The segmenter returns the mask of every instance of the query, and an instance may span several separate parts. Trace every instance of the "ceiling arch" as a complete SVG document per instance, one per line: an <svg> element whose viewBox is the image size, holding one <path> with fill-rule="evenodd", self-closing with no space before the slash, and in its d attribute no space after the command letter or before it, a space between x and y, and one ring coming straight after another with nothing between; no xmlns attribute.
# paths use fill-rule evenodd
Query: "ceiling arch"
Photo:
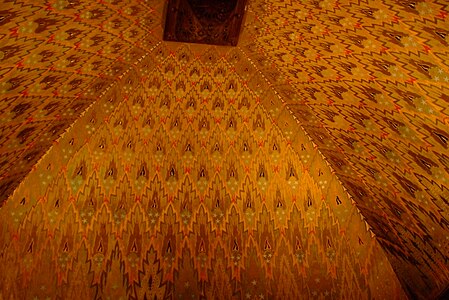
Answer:
<svg viewBox="0 0 449 300"><path fill-rule="evenodd" d="M344 186L349 192L380 242L391 256L391 261L400 277L408 277L405 287L414 295L417 285L423 290L434 285L446 285L447 279L440 268L447 268L447 183L448 178L446 157L448 129L446 119L448 72L445 56L447 42L445 34L438 36L437 32L447 32L446 5L438 1L417 3L394 1L300 2L287 1L254 7L256 27L264 33L257 36L255 45L248 43L247 53L263 52L278 68L269 71L274 88L278 85L283 89L286 105L325 157ZM282 77L288 83L277 83Z"/></svg>
<svg viewBox="0 0 449 300"><path fill-rule="evenodd" d="M161 42L163 2L155 1L122 3L118 1L90 2L53 1L44 6L11 2L3 3L2 10L0 50L1 54L1 123L2 133L0 169L0 202L8 205L7 199L22 182L15 198L27 189L25 183L33 181L37 189L31 193L43 195L47 193L46 186L34 180L53 152L62 156L51 157L62 165L87 143L96 125L109 120L109 116L137 85L129 83L141 81L151 90L168 83L176 85L177 78L167 78L167 69L174 68L171 74L177 74L182 65L168 62L172 56L182 62L182 55L198 58L198 71L208 60L228 62L224 70L231 69L239 76L241 82L271 115L306 167L310 164L310 176L319 183L323 172L329 169L332 183L347 192L385 252L405 290L410 296L424 298L430 290L434 296L447 286L448 212L447 107L448 100L447 29L447 4L437 1L411 3L396 1L250 1L241 38L236 49L203 47L193 48L179 48L174 44ZM323 166L300 154L309 138ZM63 141L76 148L64 155ZM191 77L198 76L193 67ZM328 203L339 203L334 198Z"/></svg>

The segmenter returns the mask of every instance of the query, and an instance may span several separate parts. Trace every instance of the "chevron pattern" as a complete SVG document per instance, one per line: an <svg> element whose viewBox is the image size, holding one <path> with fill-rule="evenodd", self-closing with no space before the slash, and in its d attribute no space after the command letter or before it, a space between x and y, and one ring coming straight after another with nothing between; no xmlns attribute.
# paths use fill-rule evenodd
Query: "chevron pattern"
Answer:
<svg viewBox="0 0 449 300"><path fill-rule="evenodd" d="M82 1L54 1L30 4L2 1L0 12L1 16L0 45L1 69L0 92L2 99L0 106L1 121L0 184L0 204L4 201L52 144L76 119L85 110L102 95L104 88L113 83L130 65L143 55L145 48L156 43L156 39L151 31L157 31L160 17L151 12L150 4L141 7L134 3L127 5L119 3L106 3ZM144 39L146 45L140 45ZM163 3L152 3L159 6Z"/></svg>
<svg viewBox="0 0 449 300"><path fill-rule="evenodd" d="M399 282L378 244L365 229L365 224L341 187L324 180L333 178L323 160L305 136L294 138L305 147L300 156L291 145L292 132L284 131L276 124L293 118L267 111L225 57L212 48L199 57L187 47L172 50L159 46L125 74L116 88L111 88L83 119L53 148L4 207L2 218L8 226L2 238L2 265L19 264L3 281L5 298L61 297L108 298L152 299L188 297L199 298L284 298L315 297L338 298L403 297ZM97 114L116 93L119 102L103 120ZM322 164L322 181L317 181L309 173L308 165L318 166ZM85 140L75 149L73 140L81 129L88 131ZM151 73L144 67L157 60L161 61ZM264 96L280 101L268 87ZM21 278L21 285L10 282L9 276ZM29 185L40 186L42 190L30 191ZM37 276L45 269L46 277Z"/></svg>
<svg viewBox="0 0 449 300"><path fill-rule="evenodd" d="M263 298L290 299L307 298L370 299L435 298L448 284L449 223L448 92L448 5L442 0L397 1L393 0L297 1L251 0L238 47L231 48L161 42L164 1L49 1L44 3L1 1L0 9L0 262L5 270L0 276L1 298L131 298Z"/></svg>
<svg viewBox="0 0 449 300"><path fill-rule="evenodd" d="M449 71L447 63L447 4L441 1L280 1L261 6L254 2L251 9L254 13L253 25L260 33L253 41L242 45L246 55L254 62L273 86L283 97L288 109L311 138L348 191L390 258L391 262L411 298L427 297L428 290L440 290L448 284L449 223L447 142L449 137L447 107L448 103ZM273 62L276 69L269 68L259 55Z"/></svg>

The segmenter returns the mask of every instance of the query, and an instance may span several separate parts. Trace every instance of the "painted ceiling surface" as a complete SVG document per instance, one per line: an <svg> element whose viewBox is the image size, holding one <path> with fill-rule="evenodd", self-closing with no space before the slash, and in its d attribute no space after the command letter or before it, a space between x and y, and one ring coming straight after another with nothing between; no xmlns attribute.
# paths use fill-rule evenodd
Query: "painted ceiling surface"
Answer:
<svg viewBox="0 0 449 300"><path fill-rule="evenodd" d="M307 137L276 124L294 121L288 112L274 109L268 112L254 92L244 85L244 80L233 70L235 66L211 47L199 58L186 46L174 50L161 45L129 70L71 129L50 151L2 208L2 263L10 272L2 273L3 297L22 299L38 297L136 299L207 298L294 299L305 298L372 299L399 299L406 296L385 254L368 230L358 211ZM263 98L275 102L281 101L266 84ZM110 98L118 104L106 118L101 117L104 107L110 105ZM305 149L299 153L290 145L293 139ZM318 180L310 174L310 168L322 170ZM78 134L85 129L85 137Z"/></svg>
<svg viewBox="0 0 449 300"><path fill-rule="evenodd" d="M407 290L415 297L415 293L437 290L448 285L449 222L448 159L448 103L449 74L447 1L322 1L280 2L254 8L259 21L254 23L264 32L258 35L256 45L245 45L247 55L260 50L277 66L276 71L267 70L266 75L285 100L288 107L325 157L355 202L389 256L392 264ZM280 78L288 80L288 87L276 82Z"/></svg>
<svg viewBox="0 0 449 300"><path fill-rule="evenodd" d="M188 296L230 298L401 298L406 297L427 298L437 296L448 284L448 163L447 140L448 70L447 58L448 8L437 1L250 1L238 48L175 44L161 41L163 1L49 1L45 5L2 0L0 7L0 112L1 142L0 155L0 259L5 270L0 277L3 298L79 297L90 298L171 298Z"/></svg>

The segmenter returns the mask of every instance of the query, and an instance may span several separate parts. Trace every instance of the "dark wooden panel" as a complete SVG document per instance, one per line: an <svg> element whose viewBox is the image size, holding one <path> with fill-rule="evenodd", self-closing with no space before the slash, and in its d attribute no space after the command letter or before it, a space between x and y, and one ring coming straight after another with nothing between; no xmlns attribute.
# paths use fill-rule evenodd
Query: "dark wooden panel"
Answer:
<svg viewBox="0 0 449 300"><path fill-rule="evenodd" d="M171 41L198 43L221 45L237 45L239 35L244 13L246 2L248 0L169 0L167 10L164 34L164 40Z"/></svg>

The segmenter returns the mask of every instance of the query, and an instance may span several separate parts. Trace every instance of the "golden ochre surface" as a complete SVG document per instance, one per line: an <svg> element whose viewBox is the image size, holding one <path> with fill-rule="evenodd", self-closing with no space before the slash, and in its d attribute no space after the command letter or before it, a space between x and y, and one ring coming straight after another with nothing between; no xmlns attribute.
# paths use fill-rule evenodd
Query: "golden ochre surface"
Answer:
<svg viewBox="0 0 449 300"><path fill-rule="evenodd" d="M233 48L161 42L163 1L52 1L45 3L2 2L0 8L0 96L0 202L0 286L3 299L62 298L196 298L358 299L433 298L448 284L448 194L447 129L448 79L447 50L448 16L444 1L276 1L250 0L239 45Z"/></svg>

